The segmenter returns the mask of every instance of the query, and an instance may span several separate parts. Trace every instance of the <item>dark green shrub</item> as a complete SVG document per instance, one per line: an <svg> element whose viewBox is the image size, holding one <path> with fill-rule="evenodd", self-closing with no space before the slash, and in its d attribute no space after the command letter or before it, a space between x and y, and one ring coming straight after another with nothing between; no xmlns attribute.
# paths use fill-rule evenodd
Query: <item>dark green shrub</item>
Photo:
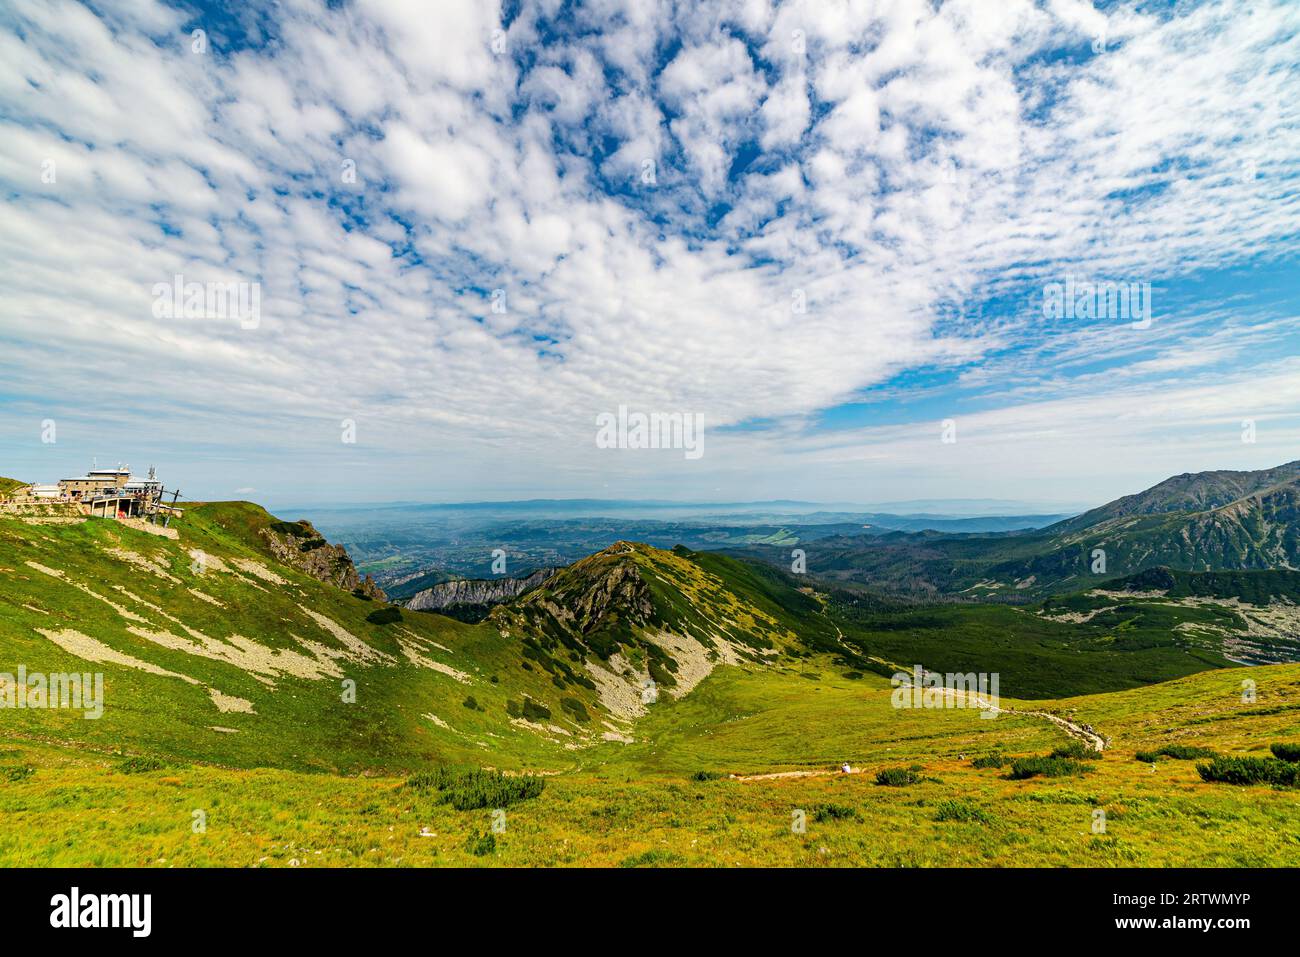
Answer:
<svg viewBox="0 0 1300 957"><path fill-rule="evenodd" d="M566 711L578 722L585 723L590 721L590 717L584 705L579 701L571 697L563 697L561 700L561 706Z"/></svg>
<svg viewBox="0 0 1300 957"><path fill-rule="evenodd" d="M448 803L458 810L470 810L482 808L501 808L539 796L546 786L543 778L530 775L508 776L500 772L480 769L456 770L441 766L432 771L417 774L407 780L406 786L423 793L433 791L438 791L438 803Z"/></svg>
<svg viewBox="0 0 1300 957"><path fill-rule="evenodd" d="M312 537L313 533L302 521L290 523L288 522L279 521L271 524L270 528L274 531L280 534L300 538Z"/></svg>
<svg viewBox="0 0 1300 957"><path fill-rule="evenodd" d="M1012 763L1009 777L1014 780L1028 779L1036 776L1053 777L1081 775L1094 769L1090 766L1070 758L1049 756L1043 757L1016 758Z"/></svg>
<svg viewBox="0 0 1300 957"><path fill-rule="evenodd" d="M0 772L8 783L17 783L27 779L35 773L35 768L31 766L11 766L3 768Z"/></svg>
<svg viewBox="0 0 1300 957"><path fill-rule="evenodd" d="M1208 763L1197 765L1197 770L1204 781L1242 785L1257 784L1271 784L1277 786L1295 787L1300 784L1300 764L1274 758L1238 757L1219 757Z"/></svg>
<svg viewBox="0 0 1300 957"><path fill-rule="evenodd" d="M1278 759L1289 762L1300 762L1300 744L1279 742L1271 745L1272 754Z"/></svg>
<svg viewBox="0 0 1300 957"><path fill-rule="evenodd" d="M983 807L961 800L946 800L937 802L935 820L939 822L949 821L987 824L993 822L993 817Z"/></svg>
<svg viewBox="0 0 1300 957"><path fill-rule="evenodd" d="M652 658L648 663L648 670L651 677L658 685L666 687L672 687L676 685L675 679L664 663L656 659Z"/></svg>
<svg viewBox="0 0 1300 957"><path fill-rule="evenodd" d="M1160 757L1167 757L1177 760L1192 760L1206 758L1212 759L1219 757L1218 753L1212 749L1198 746L1171 744L1165 745L1154 751L1141 751L1135 753L1135 759L1149 763L1155 763Z"/></svg>
<svg viewBox="0 0 1300 957"><path fill-rule="evenodd" d="M402 616L399 608L395 606L389 606L375 610L367 615L366 621L378 625L385 625L403 621Z"/></svg>
<svg viewBox="0 0 1300 957"><path fill-rule="evenodd" d="M883 786L905 786L917 783L919 776L909 768L890 768L878 771L875 777L875 784Z"/></svg>
<svg viewBox="0 0 1300 957"><path fill-rule="evenodd" d="M691 780L699 782L711 781L723 778L725 776L720 772L704 770L696 771L691 777Z"/></svg>
<svg viewBox="0 0 1300 957"><path fill-rule="evenodd" d="M972 761L972 766L977 769L987 769L991 768L998 769L1002 768L1006 762L1005 756L999 752L995 752L990 754L977 757Z"/></svg>
<svg viewBox="0 0 1300 957"><path fill-rule="evenodd" d="M1055 749L1048 757L1080 760L1093 759L1101 759L1102 753L1094 750L1081 741L1073 740L1066 745Z"/></svg>
<svg viewBox="0 0 1300 957"><path fill-rule="evenodd" d="M525 719L536 721L551 719L551 711L543 705L526 696L525 695L522 706L522 714Z"/></svg>
<svg viewBox="0 0 1300 957"><path fill-rule="evenodd" d="M300 543L299 548L300 552L305 553L313 551L325 546L328 543L323 539L310 539Z"/></svg>
<svg viewBox="0 0 1300 957"><path fill-rule="evenodd" d="M522 709L520 704L513 700L508 700L506 706L507 714L512 718L518 718L522 717Z"/></svg>
<svg viewBox="0 0 1300 957"><path fill-rule="evenodd" d="M1210 748L1196 746L1175 744L1164 746L1157 751L1156 755L1168 757L1178 760L1192 760L1204 758L1213 759L1219 757L1218 753Z"/></svg>
<svg viewBox="0 0 1300 957"><path fill-rule="evenodd" d="M465 708L472 710L478 710L479 706L476 700L473 696L468 696L462 703Z"/></svg>
<svg viewBox="0 0 1300 957"><path fill-rule="evenodd" d="M830 803L817 805L813 810L813 820L817 822L838 821L861 821L862 817L857 808Z"/></svg>

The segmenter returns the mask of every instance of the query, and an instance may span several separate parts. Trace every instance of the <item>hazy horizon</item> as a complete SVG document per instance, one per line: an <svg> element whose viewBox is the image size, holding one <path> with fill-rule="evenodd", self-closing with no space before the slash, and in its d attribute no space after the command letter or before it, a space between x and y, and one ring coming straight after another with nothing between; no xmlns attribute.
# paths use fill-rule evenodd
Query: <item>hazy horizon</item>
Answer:
<svg viewBox="0 0 1300 957"><path fill-rule="evenodd" d="M709 15L688 5L614 4L608 10L442 0L433 16L414 1L254 5L21 3L0 10L3 199L0 430L5 470L49 482L98 460L149 466L192 498L300 502L611 497L620 499L886 501L987 498L1100 503L1187 471L1265 468L1293 458L1300 400L1296 179L1300 178L1300 8L1288 3L1053 3L721 4ZM642 448L637 416L677 417L664 448Z"/></svg>

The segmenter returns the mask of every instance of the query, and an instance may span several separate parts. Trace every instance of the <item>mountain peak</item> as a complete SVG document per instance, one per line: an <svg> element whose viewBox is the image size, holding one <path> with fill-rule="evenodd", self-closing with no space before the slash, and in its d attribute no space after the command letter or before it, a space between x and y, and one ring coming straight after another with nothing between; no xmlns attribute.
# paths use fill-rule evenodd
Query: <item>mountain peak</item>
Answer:
<svg viewBox="0 0 1300 957"><path fill-rule="evenodd" d="M1119 518L1175 512L1205 512L1220 508L1257 493L1300 479L1300 460L1263 470L1250 471L1216 470L1175 475L1141 492L1125 496L1051 527L1051 531L1064 532L1082 530Z"/></svg>

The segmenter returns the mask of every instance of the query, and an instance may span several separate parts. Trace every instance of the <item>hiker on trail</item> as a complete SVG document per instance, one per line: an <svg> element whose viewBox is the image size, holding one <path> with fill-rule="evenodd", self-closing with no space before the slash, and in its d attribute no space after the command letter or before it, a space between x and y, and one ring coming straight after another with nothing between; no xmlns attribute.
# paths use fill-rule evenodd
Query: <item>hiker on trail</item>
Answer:
<svg viewBox="0 0 1300 957"><path fill-rule="evenodd" d="M841 766L841 772L846 774L851 773L851 769L850 765L846 760Z"/></svg>

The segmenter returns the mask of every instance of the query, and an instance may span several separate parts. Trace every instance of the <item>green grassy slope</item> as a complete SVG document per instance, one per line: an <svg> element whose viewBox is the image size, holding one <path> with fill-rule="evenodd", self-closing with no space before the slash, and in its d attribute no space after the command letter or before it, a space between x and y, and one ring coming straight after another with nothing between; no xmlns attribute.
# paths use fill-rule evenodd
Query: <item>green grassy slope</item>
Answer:
<svg viewBox="0 0 1300 957"><path fill-rule="evenodd" d="M275 520L257 506L230 502L188 508L175 542L113 522L92 520L70 525L41 525L0 518L0 651L6 672L23 663L29 672L103 671L106 684L104 717L91 721L63 709L3 711L6 731L76 741L100 748L147 752L241 766L261 764L320 769L393 768L484 757L507 765L552 760L564 749L550 736L512 725L506 714L506 698L528 694L543 703L557 698L548 679L522 668L518 646L490 628L467 626L436 615L406 615L401 623L381 625L366 621L378 606L272 561L257 533ZM139 665L89 662L105 648L172 675L148 673ZM221 711L210 689L247 703ZM344 702L345 680L355 681L355 703ZM556 726L570 724L556 705ZM84 652L86 638L99 650Z"/></svg>
<svg viewBox="0 0 1300 957"><path fill-rule="evenodd" d="M457 811L391 777L354 777L181 764L127 774L111 759L33 742L0 745L0 865L274 866L591 866L1300 866L1300 833L1294 791L1201 782L1193 761L1138 762L1133 753L1176 741L1239 754L1262 754L1274 740L1300 740L1300 665L1253 668L1259 702L1242 704L1237 672L1209 672L1151 688L1040 704L1098 726L1112 746L1081 775L1012 781L1006 768L973 768L974 756L1042 754L1068 740L1048 722L1013 714L986 721L971 710L894 710L885 681L872 677L852 681L809 661L800 669L718 669L687 697L646 717L644 744L603 746L584 753L578 768L548 778L541 796L506 808L503 830L486 846L491 810ZM874 783L877 770L914 768L915 783L889 788ZM742 780L725 775L792 771L804 775ZM821 773L845 759L863 774ZM195 809L204 811L206 830L193 830ZM1098 810L1105 814L1105 833L1094 833ZM724 776L696 781L700 771ZM806 827L791 827L801 811Z"/></svg>
<svg viewBox="0 0 1300 957"><path fill-rule="evenodd" d="M107 685L106 714L93 722L61 710L13 710L0 715L12 734L240 767L260 765L335 771L403 769L450 762L553 768L570 766L578 752L608 739L640 738L637 722L664 703L686 696L717 667L790 668L817 657L849 674L888 674L920 663L933 671L998 672L1004 695L1030 697L1124 689L1226 665L1219 639L1241 623L1216 607L1169 607L1135 601L1080 622L1030 609L974 605L913 608L855 604L841 596L817 594L796 576L722 555L620 543L575 564L474 626L435 614L404 612L400 622L381 624L370 618L383 604L324 583L278 561L266 531L278 527L275 517L249 503L215 503L189 508L170 539L103 519L52 525L10 516L0 517L0 668L33 672L103 671Z"/></svg>

